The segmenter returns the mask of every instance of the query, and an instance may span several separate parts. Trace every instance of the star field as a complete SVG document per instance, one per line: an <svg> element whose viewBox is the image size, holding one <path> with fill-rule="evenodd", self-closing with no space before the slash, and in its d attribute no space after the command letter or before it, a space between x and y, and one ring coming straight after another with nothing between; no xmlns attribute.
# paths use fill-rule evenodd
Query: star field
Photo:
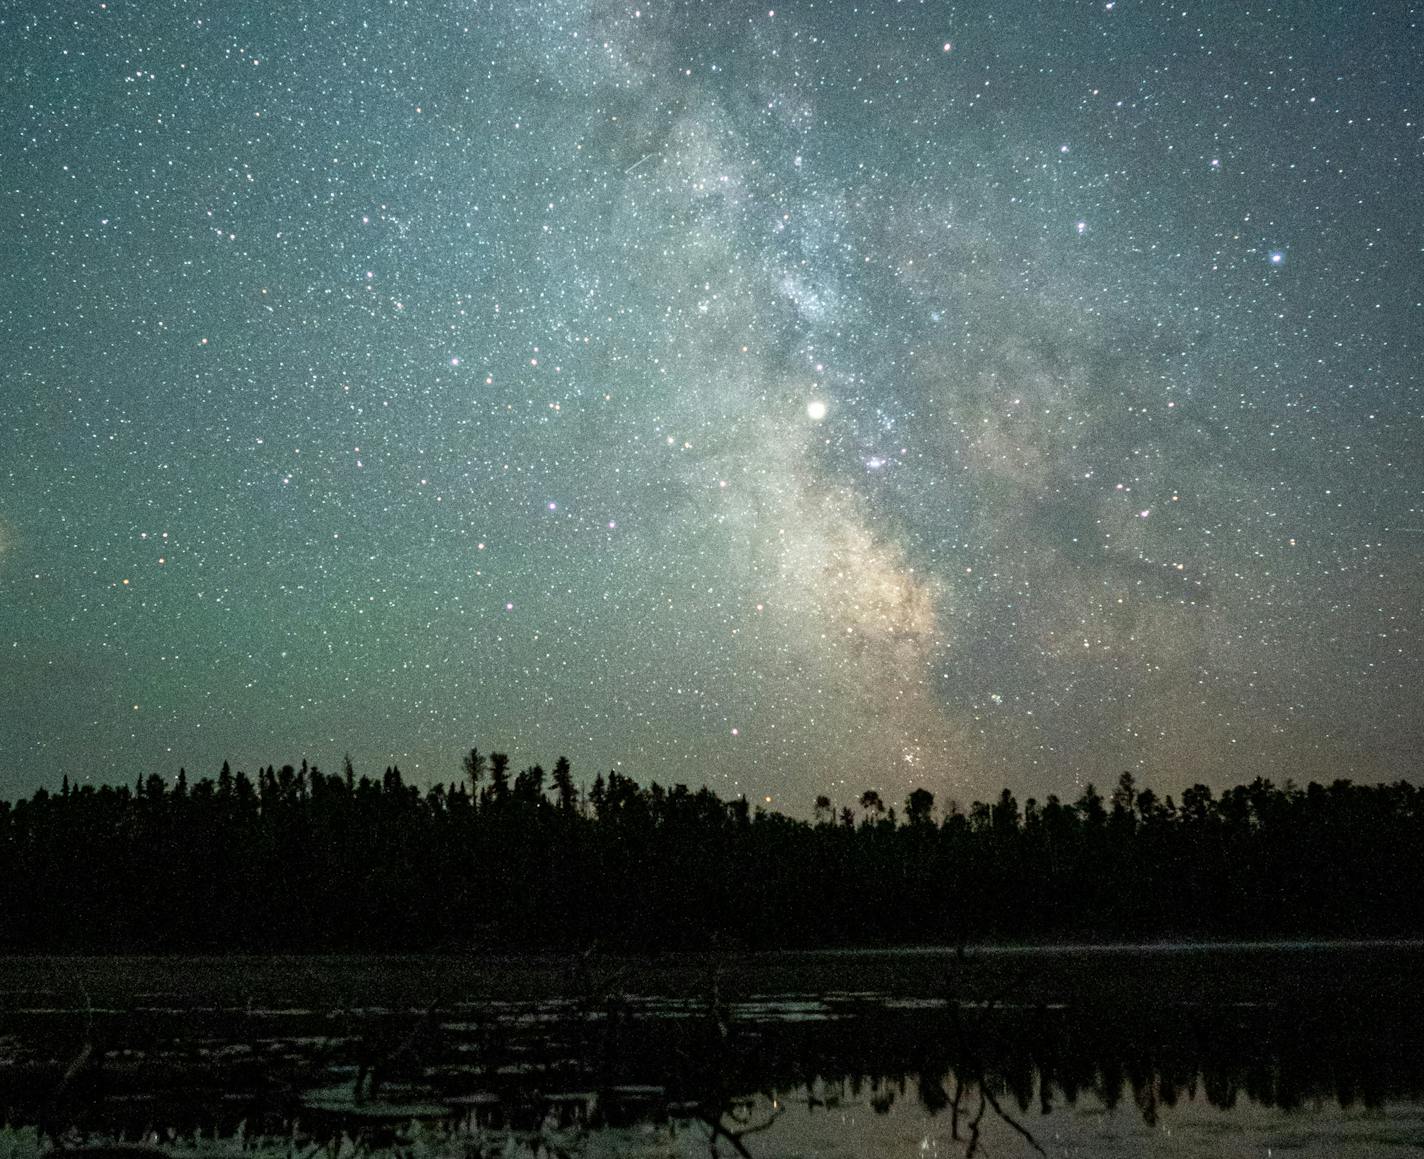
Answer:
<svg viewBox="0 0 1424 1159"><path fill-rule="evenodd" d="M754 5L595 0L272 5L87 2L0 8L0 687L0 790L285 761L401 767L416 782L450 781L471 744L535 761L748 793L801 813L821 791L841 803L874 786L894 802L915 784L962 801L999 790L1067 796L1128 768L1161 791L1268 777L1394 779L1417 769L1424 548L1424 108L1424 11L1415 5L1068 3L1047 6L909 3Z"/></svg>

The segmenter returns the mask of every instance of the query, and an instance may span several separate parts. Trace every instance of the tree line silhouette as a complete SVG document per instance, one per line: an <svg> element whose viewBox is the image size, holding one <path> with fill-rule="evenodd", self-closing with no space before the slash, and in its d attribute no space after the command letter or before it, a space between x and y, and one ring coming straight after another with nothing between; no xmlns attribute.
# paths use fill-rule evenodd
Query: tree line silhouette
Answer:
<svg viewBox="0 0 1424 1159"><path fill-rule="evenodd" d="M1096 940L1417 936L1424 925L1424 792L1408 783L1276 785L1262 778L1216 795L1202 784L1163 798L1124 772L1107 798L1089 784L1075 801L1018 799L1006 788L994 802L937 806L929 790L913 790L899 811L868 789L853 807L817 797L812 820L799 820L703 789L640 784L615 770L581 789L562 757L548 774L537 764L512 775L507 755L469 751L462 780L421 791L392 766L378 779L302 766L266 767L253 778L229 768L191 784L182 770L172 785L154 774L130 786L70 786L0 805L0 951L161 952L217 950L365 951L611 947L642 951L722 945L774 948L954 944L983 940Z"/></svg>

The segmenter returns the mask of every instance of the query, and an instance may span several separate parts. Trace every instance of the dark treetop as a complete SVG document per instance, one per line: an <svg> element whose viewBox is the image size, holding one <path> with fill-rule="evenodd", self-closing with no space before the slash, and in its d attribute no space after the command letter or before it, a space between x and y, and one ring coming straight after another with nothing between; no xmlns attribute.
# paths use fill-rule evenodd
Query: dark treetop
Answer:
<svg viewBox="0 0 1424 1159"><path fill-rule="evenodd" d="M288 766L189 782L182 773L172 788L155 775L128 787L68 787L0 808L0 950L101 951L412 949L579 947L597 943L635 950L731 945L778 947L962 943L971 939L1117 939L1420 935L1424 921L1424 793L1409 784L1276 786L1261 779L1218 796L1198 784L1174 800L1137 787L1126 772L1109 799L1089 786L1076 802L1018 800L1006 789L993 803L938 809L931 792L914 790L899 813L871 789L837 813L828 797L816 799L814 821L798 820L702 789L640 785L615 771L581 792L562 758L548 775L538 764L511 775L507 757L470 750L465 782L419 791L392 766L379 780Z"/></svg>

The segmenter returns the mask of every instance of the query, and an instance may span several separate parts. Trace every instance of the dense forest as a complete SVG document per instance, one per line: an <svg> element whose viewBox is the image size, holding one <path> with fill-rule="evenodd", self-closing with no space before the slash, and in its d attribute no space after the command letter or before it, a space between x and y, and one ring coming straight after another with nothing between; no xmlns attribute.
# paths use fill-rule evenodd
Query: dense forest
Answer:
<svg viewBox="0 0 1424 1159"><path fill-rule="evenodd" d="M594 945L648 951L719 944L753 947L867 946L1009 940L1414 936L1424 933L1424 794L1410 784L1276 786L1264 778L1217 795L1202 785L1162 798L1124 772L1107 798L1089 785L1075 802L999 799L962 808L917 788L897 811L869 789L850 807L819 797L807 822L701 790L644 786L614 771L582 791L562 757L548 774L538 764L512 775L507 756L469 751L462 781L421 791L390 767L380 779L287 766L190 781L149 776L133 786L83 785L0 805L0 951L397 950L568 948Z"/></svg>

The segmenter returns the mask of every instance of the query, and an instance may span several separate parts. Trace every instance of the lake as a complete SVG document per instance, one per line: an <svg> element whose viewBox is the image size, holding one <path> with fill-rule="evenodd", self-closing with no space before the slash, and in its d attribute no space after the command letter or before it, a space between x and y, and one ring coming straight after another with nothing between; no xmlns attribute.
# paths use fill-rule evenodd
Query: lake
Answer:
<svg viewBox="0 0 1424 1159"><path fill-rule="evenodd" d="M1424 1149L1424 1023L1419 988L1424 942L1205 946L971 948L963 959L948 950L678 955L649 960L606 955L253 958L0 958L0 1159L26 1159L52 1147L123 1143L173 1155L362 1153L475 1159L480 1155L789 1156L1390 1156Z"/></svg>

